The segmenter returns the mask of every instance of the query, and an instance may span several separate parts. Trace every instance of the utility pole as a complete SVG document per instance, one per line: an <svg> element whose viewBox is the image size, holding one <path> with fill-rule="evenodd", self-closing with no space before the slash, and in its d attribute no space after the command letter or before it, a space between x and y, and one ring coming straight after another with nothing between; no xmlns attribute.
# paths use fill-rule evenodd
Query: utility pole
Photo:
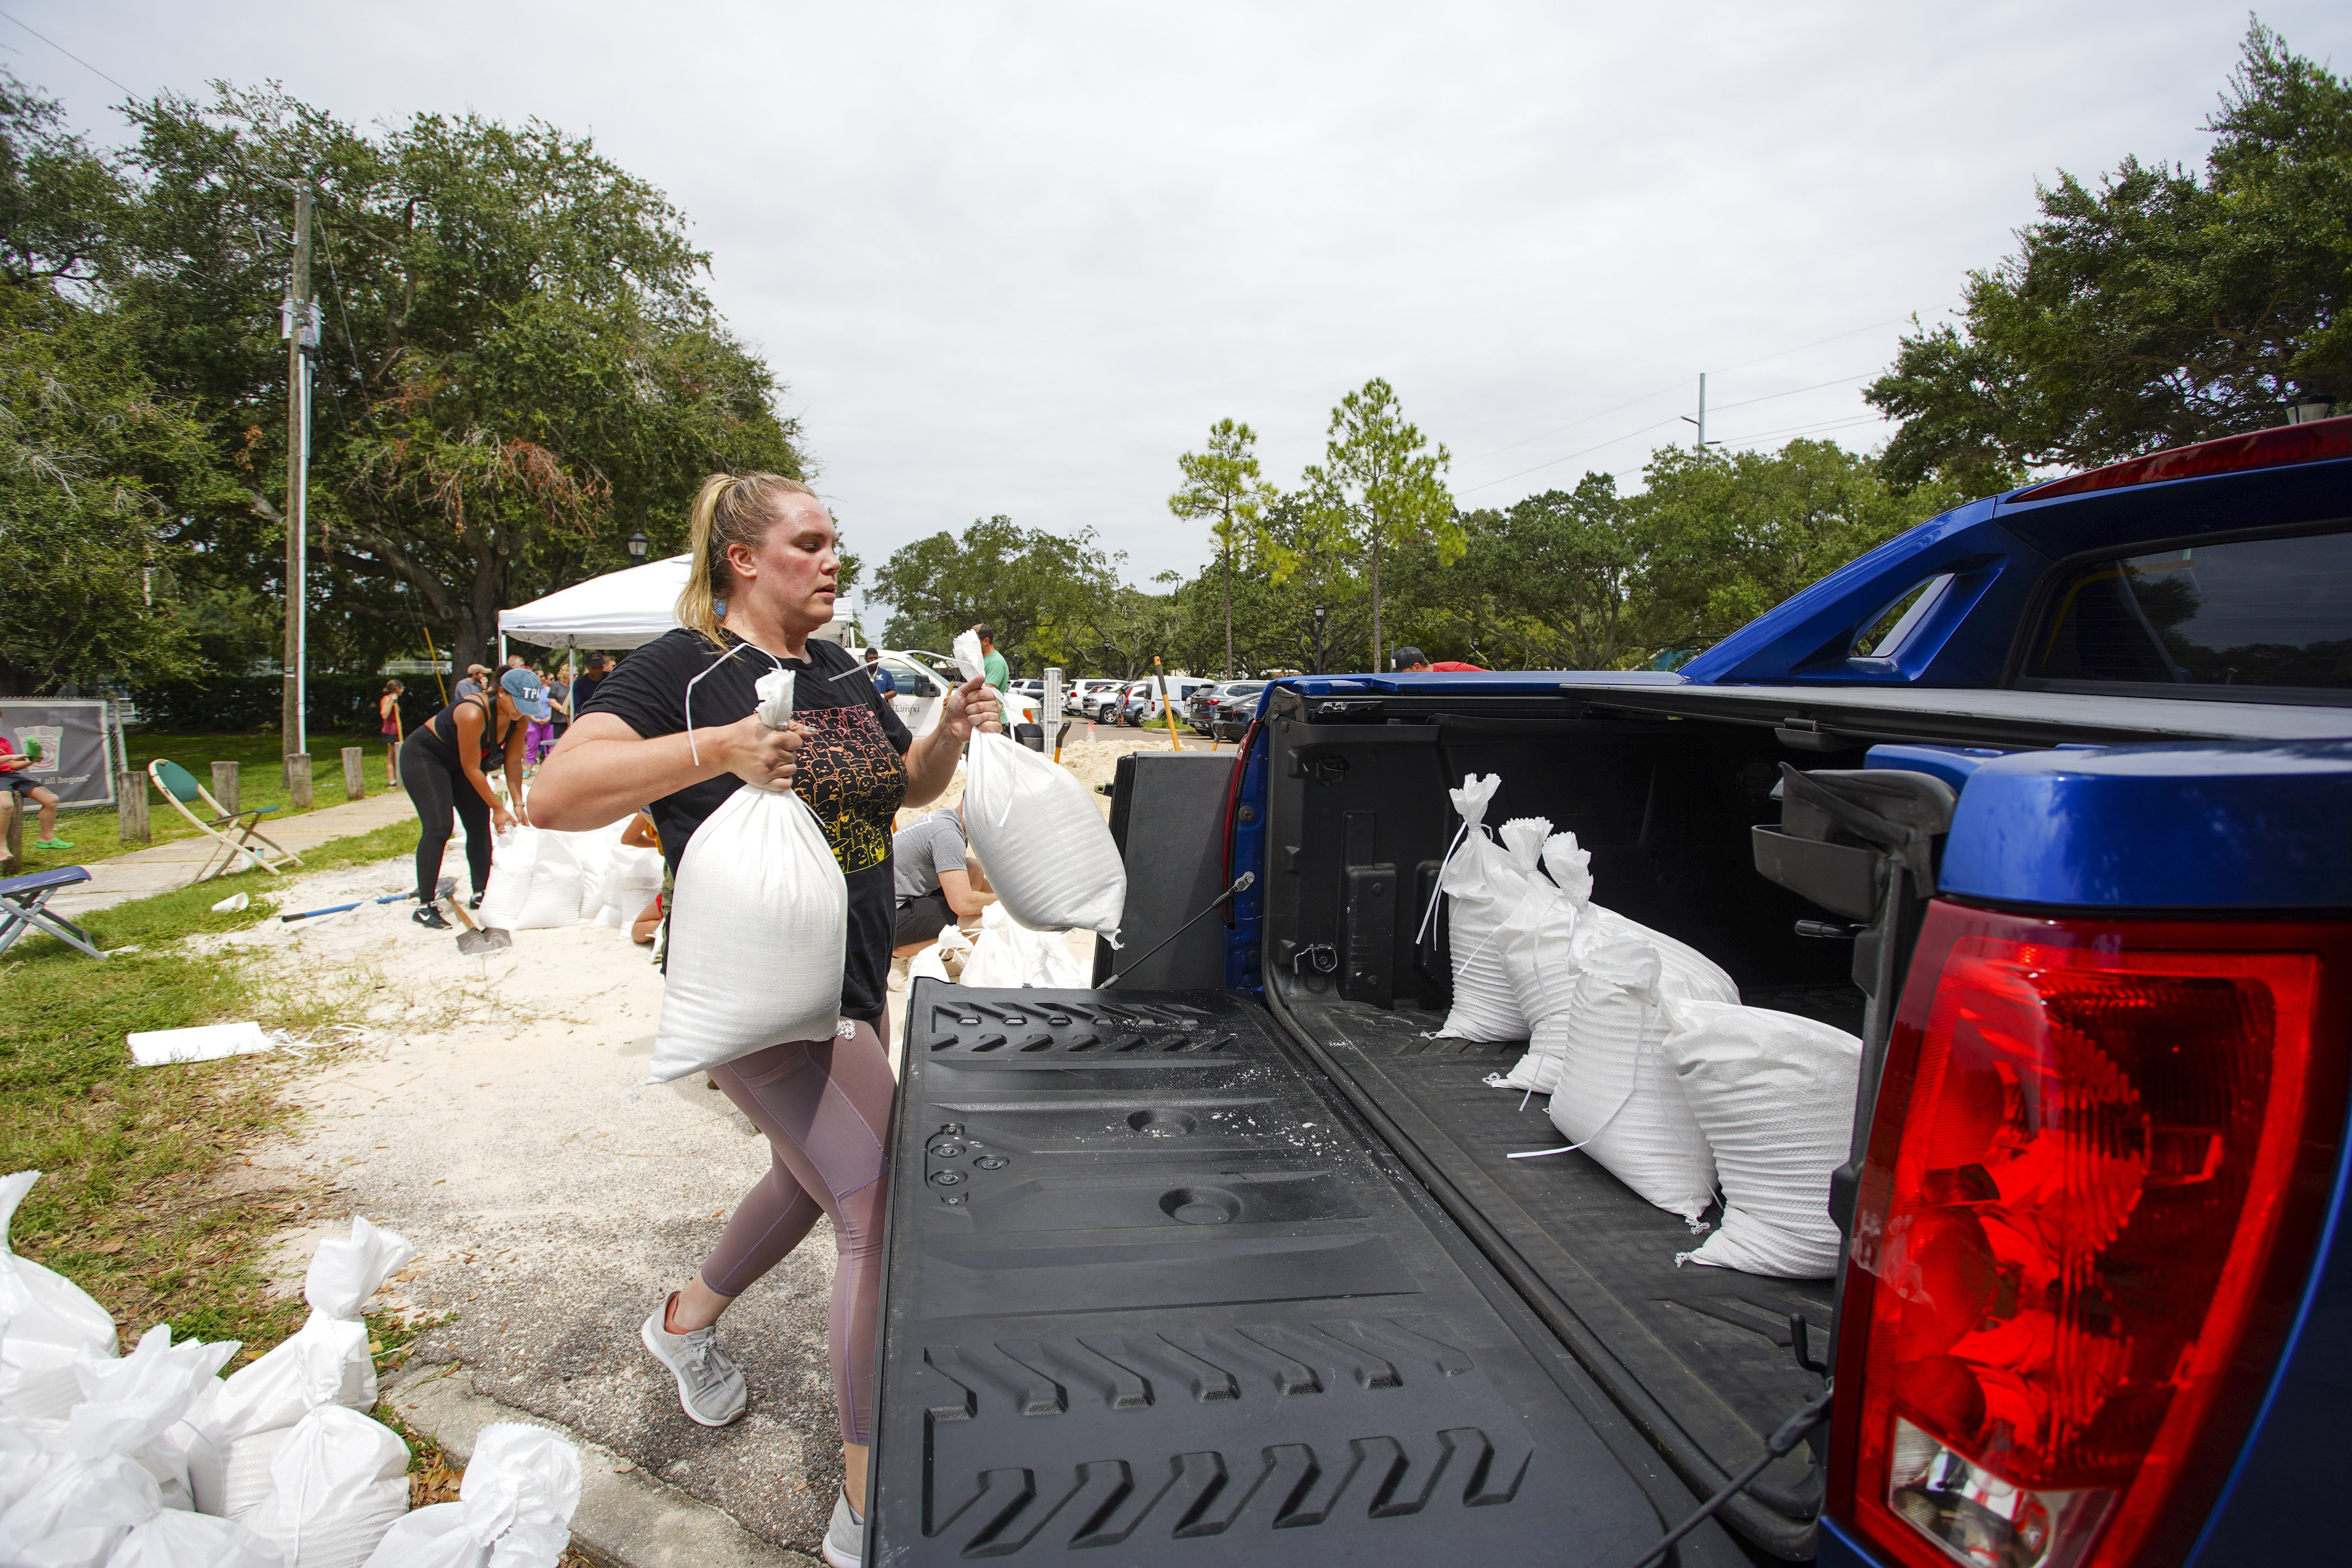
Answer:
<svg viewBox="0 0 2352 1568"><path fill-rule="evenodd" d="M1696 449L1703 454L1708 446L1706 435L1706 374L1701 372L1698 381L1698 411L1696 420L1687 416L1682 416L1683 422L1694 423L1696 428Z"/></svg>
<svg viewBox="0 0 2352 1568"><path fill-rule="evenodd" d="M281 755L307 752L305 727L307 465L309 451L310 370L308 350L316 339L310 299L310 236L313 197L308 188L297 188L295 195L295 237L288 294L281 315L288 347L288 458L285 510L285 552L284 661L281 710Z"/></svg>

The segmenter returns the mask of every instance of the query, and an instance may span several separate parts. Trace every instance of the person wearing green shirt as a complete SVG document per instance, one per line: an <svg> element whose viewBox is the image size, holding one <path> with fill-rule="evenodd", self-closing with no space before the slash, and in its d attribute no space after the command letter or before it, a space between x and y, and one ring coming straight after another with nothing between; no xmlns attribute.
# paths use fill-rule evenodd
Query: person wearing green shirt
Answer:
<svg viewBox="0 0 2352 1568"><path fill-rule="evenodd" d="M979 637L982 653L982 671L986 684L1003 693L1007 689L1009 682L1009 667L1003 656L995 650L992 627L984 623L974 626L971 629Z"/></svg>

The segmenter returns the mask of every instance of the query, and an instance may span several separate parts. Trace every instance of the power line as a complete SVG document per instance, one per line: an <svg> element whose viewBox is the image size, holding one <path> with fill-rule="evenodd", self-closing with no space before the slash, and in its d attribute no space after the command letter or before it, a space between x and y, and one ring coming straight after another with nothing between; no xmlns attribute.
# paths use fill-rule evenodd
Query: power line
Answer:
<svg viewBox="0 0 2352 1568"><path fill-rule="evenodd" d="M12 15L0 11L0 16L13 23L68 58L115 87L127 96L136 98L136 94L125 85Z"/></svg>
<svg viewBox="0 0 2352 1568"><path fill-rule="evenodd" d="M1744 437L1735 438L1727 444L1747 446L1779 436L1795 437L1800 435L1820 433L1858 425L1883 422L1884 416L1874 414L1853 416L1759 433Z"/></svg>
<svg viewBox="0 0 2352 1568"><path fill-rule="evenodd" d="M1467 488L1459 493L1467 494L1523 477L1622 442L1653 430L1677 423L1681 416L1675 416L1585 448L1499 479Z"/></svg>
<svg viewBox="0 0 2352 1568"><path fill-rule="evenodd" d="M1665 386L1595 413L1461 460L1465 465L1482 461L1486 458L1595 420L1682 387L1686 384L1687 377ZM1908 318L1898 316L1782 350L1728 367L1725 374L1750 367L1775 359L1891 325L1898 324Z"/></svg>
<svg viewBox="0 0 2352 1568"><path fill-rule="evenodd" d="M1853 382L1867 379L1880 373L1866 372L1812 385L1744 400L1737 403L1716 405L1715 412L1755 404L1833 386L1847 384Z"/></svg>

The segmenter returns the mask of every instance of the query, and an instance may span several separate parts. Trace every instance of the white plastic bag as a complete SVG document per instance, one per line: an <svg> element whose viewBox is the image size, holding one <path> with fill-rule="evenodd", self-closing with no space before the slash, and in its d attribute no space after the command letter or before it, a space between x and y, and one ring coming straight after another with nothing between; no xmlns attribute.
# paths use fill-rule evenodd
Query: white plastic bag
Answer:
<svg viewBox="0 0 2352 1568"><path fill-rule="evenodd" d="M962 806L965 828L995 890L1016 921L1034 931L1093 930L1116 945L1126 893L1126 873L1117 846L1087 790L1070 771L1001 733L975 732L969 742ZM968 631L955 640L954 651L967 680L981 674L978 638Z"/></svg>
<svg viewBox="0 0 2352 1568"><path fill-rule="evenodd" d="M1786 1013L1721 1003L1678 1001L1666 1004L1671 1025L1664 1047L1688 1106L1709 1142L1725 1194L1722 1224L1700 1247L1676 1259L1783 1278L1818 1279L1834 1274L1842 1237L1827 1210L1831 1175L1849 1152L1862 1048L1862 1041L1828 1025Z"/></svg>
<svg viewBox="0 0 2352 1568"><path fill-rule="evenodd" d="M357 1411L331 1404L311 1410L287 1433L269 1464L269 1493L238 1519L255 1536L281 1552L287 1568L361 1568L408 1506L407 1448L397 1434Z"/></svg>
<svg viewBox="0 0 2352 1568"><path fill-rule="evenodd" d="M845 879L814 813L796 793L746 786L735 790L697 829L680 858L671 910L667 983L646 1083L663 1082L719 1065L771 1045L832 1036L838 1020L846 934ZM759 679L760 716L770 728L782 729L792 714L793 672L776 671Z"/></svg>
<svg viewBox="0 0 2352 1568"><path fill-rule="evenodd" d="M419 1509L396 1521L368 1561L367 1568L553 1568L569 1543L571 1521L580 1499L581 1471L576 1449L569 1441L542 1428L514 1423L497 1423L482 1428L462 1480L458 1500Z"/></svg>
<svg viewBox="0 0 2352 1568"><path fill-rule="evenodd" d="M1717 1175L1708 1142L1685 1101L1663 1049L1667 1028L1660 953L1652 943L1636 939L1598 944L1580 952L1573 1002L1567 1016L1559 1079L1549 1105L1549 1119L1570 1144L1553 1154L1580 1149L1647 1201L1682 1217L1696 1229L1713 1197Z"/></svg>
<svg viewBox="0 0 2352 1568"><path fill-rule="evenodd" d="M1063 932L1033 931L1017 922L1002 903L992 903L982 912L982 928L963 967L961 983L969 986L1009 988L1025 986L1083 989L1087 982L1082 964L1069 950L1066 937Z"/></svg>
<svg viewBox="0 0 2352 1568"><path fill-rule="evenodd" d="M1440 870L1437 892L1423 918L1423 933L1434 920L1440 898L1445 902L1449 954L1453 973L1453 1000L1445 1021L1436 1037L1493 1042L1526 1039L1529 1028L1513 990L1497 938L1500 924L1528 889L1528 869L1495 839L1483 818L1501 782L1499 775L1465 774L1462 786L1448 793L1463 826Z"/></svg>
<svg viewBox="0 0 2352 1568"><path fill-rule="evenodd" d="M583 874L569 840L572 837L520 824L495 837L493 870L478 920L483 927L514 931L559 927L578 923Z"/></svg>
<svg viewBox="0 0 2352 1568"><path fill-rule="evenodd" d="M15 1211L42 1173L25 1170L0 1179L0 1418L36 1419L62 1418L80 1396L73 1365L82 1352L110 1358L119 1353L115 1326L110 1313L72 1282L38 1263L15 1255L5 1238Z"/></svg>
<svg viewBox="0 0 2352 1568"><path fill-rule="evenodd" d="M300 1331L211 1389L190 1412L190 1422L204 1445L190 1453L190 1484L198 1509L236 1517L254 1505L268 1487L267 1476L290 1428L315 1407L331 1405L362 1411L375 1404L378 1386L362 1307L383 1281L417 1255L415 1246L355 1215L350 1236L321 1241L306 1275L304 1295L312 1310Z"/></svg>

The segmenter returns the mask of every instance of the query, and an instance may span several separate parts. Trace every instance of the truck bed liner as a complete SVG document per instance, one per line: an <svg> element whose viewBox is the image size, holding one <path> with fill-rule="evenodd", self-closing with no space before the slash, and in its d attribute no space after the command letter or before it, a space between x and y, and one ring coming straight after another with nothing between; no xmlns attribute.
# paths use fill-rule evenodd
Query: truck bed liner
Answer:
<svg viewBox="0 0 2352 1568"><path fill-rule="evenodd" d="M1674 1262L1697 1241L1681 1220L1638 1197L1596 1163L1578 1154L1515 1162L1507 1154L1560 1144L1539 1100L1485 1085L1487 1074L1506 1069L1525 1047L1427 1038L1443 1016L1299 993L1284 986L1280 1000L1294 1026L1368 1119L1416 1157L1416 1171L1599 1380L1636 1416L1696 1491L1706 1492L1761 1451L1764 1436L1822 1385L1792 1354L1790 1315L1803 1315L1811 1355L1825 1358L1832 1321L1832 1281L1781 1279ZM1799 1449L1727 1510L1758 1544L1789 1555L1805 1554L1821 1482L1811 1454ZM1862 994L1850 984L1749 989L1743 1000L1859 1030Z"/></svg>
<svg viewBox="0 0 2352 1568"><path fill-rule="evenodd" d="M896 1125L869 1562L898 1568L984 1558L1055 1558L1087 1547L1121 1564L1452 1562L1555 1565L1629 1562L1691 1505L1686 1488L1421 1188L1396 1165L1263 1009L1225 993L987 991L921 982L913 989ZM1684 1544L1675 1562L1738 1568L1744 1554L1711 1523Z"/></svg>

